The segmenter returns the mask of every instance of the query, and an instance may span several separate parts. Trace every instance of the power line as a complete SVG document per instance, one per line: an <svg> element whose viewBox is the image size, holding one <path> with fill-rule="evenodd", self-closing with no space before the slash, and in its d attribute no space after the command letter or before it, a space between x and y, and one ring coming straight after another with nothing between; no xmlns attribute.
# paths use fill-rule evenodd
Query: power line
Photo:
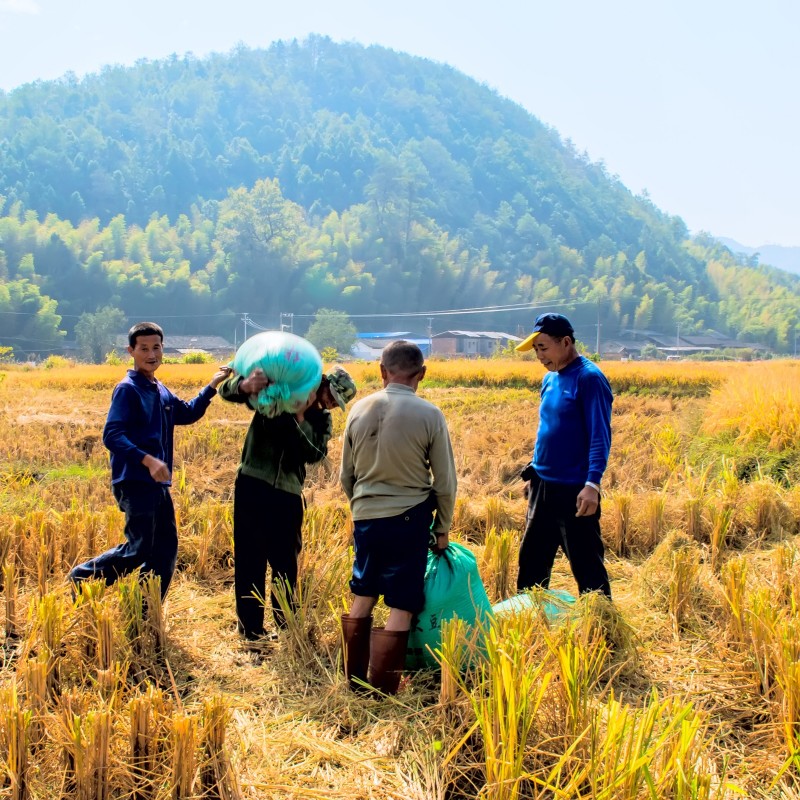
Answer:
<svg viewBox="0 0 800 800"><path fill-rule="evenodd" d="M362 318L366 319L416 317L432 317L489 313L496 313L531 310L556 307L597 306L596 302L576 301L564 301L557 300L546 303L527 303L444 310L430 311L399 312L376 314L346 314L351 318ZM296 318L316 318L316 314L301 315L295 314Z"/></svg>

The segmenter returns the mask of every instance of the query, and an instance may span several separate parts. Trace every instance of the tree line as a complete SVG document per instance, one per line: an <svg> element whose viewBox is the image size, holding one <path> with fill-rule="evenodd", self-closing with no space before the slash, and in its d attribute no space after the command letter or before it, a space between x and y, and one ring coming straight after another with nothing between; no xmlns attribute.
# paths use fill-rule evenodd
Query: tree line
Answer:
<svg viewBox="0 0 800 800"><path fill-rule="evenodd" d="M0 96L0 326L0 344L43 348L73 336L81 315L112 307L130 315L187 315L174 332L229 332L231 317L244 309L276 324L282 311L309 316L321 307L359 314L535 302L592 303L606 332L627 328L693 331L713 329L785 351L791 348L798 318L800 279L740 261L708 236L690 238L682 219L661 213L645 196L634 196L616 179L524 110L449 67L380 48L337 44L316 36L303 43L279 43L266 50L237 49L226 55L178 58L105 69L96 75L31 84Z"/></svg>

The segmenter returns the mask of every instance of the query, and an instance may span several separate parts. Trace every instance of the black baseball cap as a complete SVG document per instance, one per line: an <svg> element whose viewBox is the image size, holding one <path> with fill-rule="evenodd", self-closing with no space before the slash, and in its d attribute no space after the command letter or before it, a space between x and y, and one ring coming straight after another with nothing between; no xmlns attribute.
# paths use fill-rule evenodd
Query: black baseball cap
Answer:
<svg viewBox="0 0 800 800"><path fill-rule="evenodd" d="M532 349L536 338L540 333L544 333L552 337L559 338L566 336L570 336L574 338L574 329L572 325L566 317L557 313L545 313L536 318L532 333L514 349L518 351L524 352Z"/></svg>

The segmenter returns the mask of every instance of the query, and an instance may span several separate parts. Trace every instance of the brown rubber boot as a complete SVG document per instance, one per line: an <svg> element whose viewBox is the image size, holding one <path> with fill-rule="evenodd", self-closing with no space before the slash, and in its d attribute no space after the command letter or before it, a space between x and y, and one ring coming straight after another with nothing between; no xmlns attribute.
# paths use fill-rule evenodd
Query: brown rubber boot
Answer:
<svg viewBox="0 0 800 800"><path fill-rule="evenodd" d="M409 635L409 631L388 631L383 628L372 628L370 644L369 683L377 690L386 695L393 695L397 693L403 669Z"/></svg>
<svg viewBox="0 0 800 800"><path fill-rule="evenodd" d="M370 655L370 635L372 623L372 617L355 618L343 613L341 617L341 623L343 642L343 656L345 676L349 683L350 688L355 691L364 691L366 687L356 681L366 682Z"/></svg>

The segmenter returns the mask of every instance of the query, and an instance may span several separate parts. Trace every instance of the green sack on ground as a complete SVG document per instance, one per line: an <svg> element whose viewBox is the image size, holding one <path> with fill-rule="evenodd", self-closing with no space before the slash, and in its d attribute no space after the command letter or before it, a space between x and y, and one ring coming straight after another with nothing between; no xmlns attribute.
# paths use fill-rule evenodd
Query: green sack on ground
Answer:
<svg viewBox="0 0 800 800"><path fill-rule="evenodd" d="M409 638L406 662L407 669L416 669L438 665L433 653L441 644L441 623L456 617L464 621L471 631L476 625L488 622L492 615L492 608L479 573L475 556L469 549L458 543L451 543L441 555L429 551L425 579L425 604L423 609L413 620Z"/></svg>
<svg viewBox="0 0 800 800"><path fill-rule="evenodd" d="M250 337L240 346L233 360L233 368L239 374L247 378L255 369L259 369L273 382L248 401L253 409L270 418L285 412L295 413L305 406L311 392L318 388L321 380L323 366L320 354L308 340L287 332L267 331Z"/></svg>
<svg viewBox="0 0 800 800"><path fill-rule="evenodd" d="M539 607L550 622L557 622L566 616L575 602L575 597L565 590L556 590L542 589L527 593L522 593L514 596L492 606L495 616L503 616L509 614L518 613L527 609Z"/></svg>

